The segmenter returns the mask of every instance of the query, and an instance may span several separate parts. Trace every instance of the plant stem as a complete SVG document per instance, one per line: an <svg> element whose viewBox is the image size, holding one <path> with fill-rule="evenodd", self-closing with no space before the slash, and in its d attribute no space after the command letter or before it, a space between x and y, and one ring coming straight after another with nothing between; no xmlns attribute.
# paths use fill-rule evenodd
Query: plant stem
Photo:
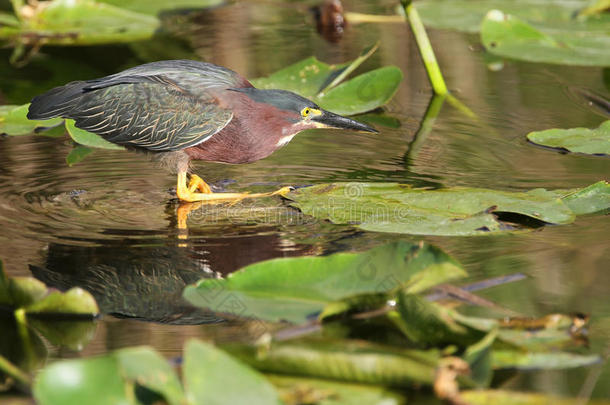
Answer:
<svg viewBox="0 0 610 405"><path fill-rule="evenodd" d="M12 363L7 359L0 354L0 370L1 370L11 377L16 381L25 387L29 387L31 383L29 376Z"/></svg>
<svg viewBox="0 0 610 405"><path fill-rule="evenodd" d="M448 91L433 50L423 24L413 3L409 0L401 0L405 13L407 19L414 35L428 75L429 79L436 94L443 95L447 94Z"/></svg>

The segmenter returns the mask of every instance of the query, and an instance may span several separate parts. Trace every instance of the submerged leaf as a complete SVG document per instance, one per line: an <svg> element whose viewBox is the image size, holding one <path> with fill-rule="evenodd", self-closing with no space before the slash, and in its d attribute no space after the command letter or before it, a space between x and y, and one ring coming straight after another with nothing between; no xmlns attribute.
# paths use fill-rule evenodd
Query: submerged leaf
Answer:
<svg viewBox="0 0 610 405"><path fill-rule="evenodd" d="M14 105L8 105L0 106L0 134L15 135L25 135L30 134L37 128L44 128L56 126L62 123L63 119L61 118L56 118L48 120L29 120L27 117L29 107L29 103L20 106Z"/></svg>
<svg viewBox="0 0 610 405"><path fill-rule="evenodd" d="M492 10L487 14L481 26L481 40L486 49L495 54L525 61L587 66L610 66L610 35L607 27L590 32L580 32L576 29L569 29L547 32L541 30L514 16L505 14L498 10Z"/></svg>
<svg viewBox="0 0 610 405"><path fill-rule="evenodd" d="M542 189L537 189L526 192L511 192L459 187L435 190L413 189L408 186L394 183L334 183L301 188L287 195L293 205L304 213L322 219L326 219L339 224L354 224L363 229L371 231L416 234L441 235L464 235L487 234L515 230L515 226L511 223L502 221L494 213L512 213L548 223L560 224L571 223L574 219L574 213L552 192Z"/></svg>
<svg viewBox="0 0 610 405"><path fill-rule="evenodd" d="M286 320L297 323L306 321L310 316L317 316L328 304L354 295L389 291L401 286L411 293L417 293L437 284L466 275L464 270L452 259L439 249L429 245L419 245L403 242L398 242L381 246L360 254L350 253L339 253L322 257L306 257L275 259L250 265L230 275L225 279L205 279L185 288L184 297L194 305L237 316L259 318L272 321Z"/></svg>
<svg viewBox="0 0 610 405"><path fill-rule="evenodd" d="M541 131L532 132L527 135L528 140L536 144L549 147L563 149L572 152L591 154L601 154L610 155L610 120L604 122L596 129L581 128L563 129L552 129Z"/></svg>

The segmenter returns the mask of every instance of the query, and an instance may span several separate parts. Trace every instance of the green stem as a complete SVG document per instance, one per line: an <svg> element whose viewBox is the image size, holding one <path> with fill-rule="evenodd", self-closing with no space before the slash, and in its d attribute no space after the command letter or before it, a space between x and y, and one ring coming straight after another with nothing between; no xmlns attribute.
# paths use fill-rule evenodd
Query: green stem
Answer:
<svg viewBox="0 0 610 405"><path fill-rule="evenodd" d="M414 35L428 75L429 79L436 94L443 95L447 94L448 91L433 50L423 24L415 7L412 1L402 0L402 5L411 28Z"/></svg>
<svg viewBox="0 0 610 405"><path fill-rule="evenodd" d="M12 363L7 359L0 354L0 370L1 370L20 384L25 387L29 387L31 383L29 376Z"/></svg>
<svg viewBox="0 0 610 405"><path fill-rule="evenodd" d="M446 98L446 95L441 95L433 94L419 127L414 136L412 141L410 142L408 150L404 157L405 166L408 167L415 159L418 153L425 141L433 126L435 121L438 116Z"/></svg>

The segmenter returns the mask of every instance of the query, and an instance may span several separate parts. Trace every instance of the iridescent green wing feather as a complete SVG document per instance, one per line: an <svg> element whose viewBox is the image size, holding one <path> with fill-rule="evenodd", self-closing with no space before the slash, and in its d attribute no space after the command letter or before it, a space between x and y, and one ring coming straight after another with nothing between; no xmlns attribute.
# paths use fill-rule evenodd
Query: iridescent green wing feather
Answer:
<svg viewBox="0 0 610 405"><path fill-rule="evenodd" d="M167 79L119 84L86 92L81 98L78 107L72 108L69 115L75 120L77 127L97 134L113 143L157 151L175 151L199 144L221 130L232 118L231 111L219 107L209 91L203 91L196 95L184 89Z"/></svg>

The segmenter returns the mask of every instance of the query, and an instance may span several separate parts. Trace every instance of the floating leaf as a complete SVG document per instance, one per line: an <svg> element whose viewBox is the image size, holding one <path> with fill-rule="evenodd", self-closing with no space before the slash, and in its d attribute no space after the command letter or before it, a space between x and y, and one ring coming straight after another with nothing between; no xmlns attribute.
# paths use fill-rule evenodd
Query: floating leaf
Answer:
<svg viewBox="0 0 610 405"><path fill-rule="evenodd" d="M407 292L417 293L434 285L466 275L464 270L452 259L439 249L429 245L418 245L405 242L398 242L381 246L360 254L350 253L339 253L322 257L307 257L275 259L250 265L230 275L225 279L205 279L186 287L184 297L194 305L237 316L252 317L273 321L284 320L297 323L306 321L308 317L317 315L330 303L358 294L384 292L403 285Z"/></svg>
<svg viewBox="0 0 610 405"><path fill-rule="evenodd" d="M104 3L135 12L152 15L157 15L168 11L195 10L213 7L223 4L225 0L175 0L171 2L164 0L96 0L100 3Z"/></svg>
<svg viewBox="0 0 610 405"><path fill-rule="evenodd" d="M57 126L62 123L63 119L59 118L56 118L48 120L28 120L27 115L29 104L19 106L13 105L8 105L0 106L0 134L15 135L24 135L31 134L36 128Z"/></svg>
<svg viewBox="0 0 610 405"><path fill-rule="evenodd" d="M66 120L66 128L69 134L74 141L82 145L97 148L119 150L123 150L123 147L112 143L107 141L98 135L81 129L76 127L74 120L68 119L70 120Z"/></svg>
<svg viewBox="0 0 610 405"><path fill-rule="evenodd" d="M206 343L194 340L190 340L185 346L184 375L184 384L190 398L197 404L224 405L242 404L247 397L247 403L253 405L277 405L281 404L276 390L264 377L254 370L220 350ZM227 389L227 381L231 381L231 388Z"/></svg>
<svg viewBox="0 0 610 405"><path fill-rule="evenodd" d="M517 229L513 225L498 218L494 213L513 213L549 223L560 224L571 223L574 219L574 213L552 192L540 188L526 192L509 192L459 187L436 190L413 189L408 186L394 183L335 183L297 189L286 196L305 214L340 224L354 224L363 229L371 231L416 234L441 235L465 235L488 234Z"/></svg>
<svg viewBox="0 0 610 405"><path fill-rule="evenodd" d="M556 193L569 208L577 215L582 215L605 211L610 208L610 183L606 181L600 181L580 190L561 193L560 191Z"/></svg>
<svg viewBox="0 0 610 405"><path fill-rule="evenodd" d="M337 65L329 65L319 61L313 56L278 71L267 77L250 80L256 87L267 89L280 89L289 90L314 101L324 108L336 113L349 115L362 113L373 110L384 105L393 97L402 79L402 73L400 69L394 66L383 67L358 76L329 90L325 89L329 84L333 86L338 85L337 77L341 78L341 73L347 70L352 70L366 59L373 52L368 49L355 61ZM321 89L324 93L318 94Z"/></svg>
<svg viewBox="0 0 610 405"><path fill-rule="evenodd" d="M610 155L610 120L604 122L596 129L581 128L563 129L551 129L542 131L532 132L527 135L528 140L536 144L549 147L563 149L572 152L591 154L601 154Z"/></svg>
<svg viewBox="0 0 610 405"><path fill-rule="evenodd" d="M481 21L490 10L498 10L521 18L537 26L565 29L567 25L572 24L582 29L587 28L592 30L603 29L603 21L576 21L573 16L587 3L580 1L547 0L423 0L417 2L417 8L424 23L428 26L443 29L452 29L474 33L479 32L481 27Z"/></svg>
<svg viewBox="0 0 610 405"><path fill-rule="evenodd" d="M587 66L610 66L610 35L607 27L593 32L580 32L575 29L558 30L553 32L545 32L514 16L505 14L498 10L492 10L487 14L481 26L481 40L486 49L495 54L506 57L534 62L538 62Z"/></svg>
<svg viewBox="0 0 610 405"><path fill-rule="evenodd" d="M134 393L129 394L125 386L125 381L120 372L119 360L113 356L104 357L61 361L50 365L41 371L36 378L33 391L37 403L44 405L50 405L86 403L91 405L120 404L129 404L134 402L129 399Z"/></svg>
<svg viewBox="0 0 610 405"><path fill-rule="evenodd" d="M86 45L135 41L151 38L160 24L159 20L155 17L134 12L118 7L90 0L54 0L29 7L31 11L29 15L21 14L21 26L16 30L0 31L0 36L9 37L16 37L21 41L33 44L39 43L58 45Z"/></svg>
<svg viewBox="0 0 610 405"><path fill-rule="evenodd" d="M365 73L339 85L325 93L322 97L318 97L313 99L323 108L338 114L349 115L357 114L373 110L384 105L394 96L403 77L401 70L394 66L387 66Z"/></svg>
<svg viewBox="0 0 610 405"><path fill-rule="evenodd" d="M95 300L88 292L78 287L74 287L64 293L60 292L52 292L40 300L26 307L25 310L28 315L42 315L46 313L51 314L79 314L90 315L93 317L99 313L99 310Z"/></svg>
<svg viewBox="0 0 610 405"><path fill-rule="evenodd" d="M336 380L397 387L410 387L423 384L429 385L433 383L435 370L440 357L436 351L407 350L359 341L310 339L298 342L284 342L272 343L270 347L260 350L254 346L236 345L222 346L230 353L259 370L273 373L299 375L317 378L326 378Z"/></svg>
<svg viewBox="0 0 610 405"><path fill-rule="evenodd" d="M496 350L492 351L492 363L494 369L510 369L533 370L541 370L564 369L587 366L598 363L602 360L599 355L584 355L566 352L528 352L505 350Z"/></svg>
<svg viewBox="0 0 610 405"><path fill-rule="evenodd" d="M163 396L170 405L177 405L183 403L183 392L179 381L174 371L164 358L152 349L144 347L138 347L121 350L103 357L84 359L59 361L43 369L37 377L34 387L34 395L39 404L47 405L77 403L98 404L119 403L124 404L134 403L134 388L135 383Z"/></svg>
<svg viewBox="0 0 610 405"><path fill-rule="evenodd" d="M47 293L47 287L41 282L31 277L8 277L4 271L2 262L0 260L0 305L12 308L19 308L27 306L42 299Z"/></svg>
<svg viewBox="0 0 610 405"><path fill-rule="evenodd" d="M185 403L184 396L181 383L173 369L163 356L148 347L133 347L116 351L113 355L117 359L120 370L120 374L125 378L149 389L163 396L169 405L179 405Z"/></svg>

